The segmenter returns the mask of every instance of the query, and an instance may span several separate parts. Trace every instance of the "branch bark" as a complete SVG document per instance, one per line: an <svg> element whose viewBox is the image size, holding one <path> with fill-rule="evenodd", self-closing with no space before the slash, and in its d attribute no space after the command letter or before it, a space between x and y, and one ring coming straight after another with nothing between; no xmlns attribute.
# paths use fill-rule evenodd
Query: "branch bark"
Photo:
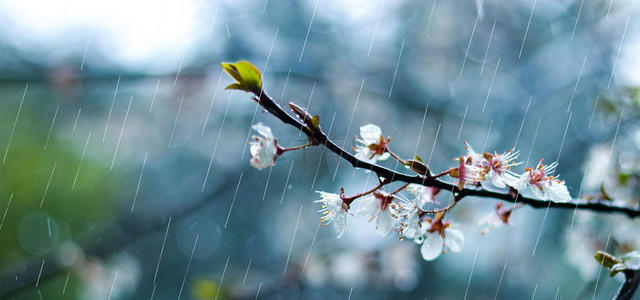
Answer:
<svg viewBox="0 0 640 300"><path fill-rule="evenodd" d="M460 189L457 185L433 178L417 175L410 175L398 172L382 166L362 161L343 149L334 142L321 130L310 130L304 123L290 115L263 91L253 99L270 113L282 121L304 132L310 139L315 140L350 163L353 167L367 169L375 173L380 177L386 178L391 182L399 181L407 183L413 183L449 191L460 197L473 196L497 199L513 203L523 203L535 208L544 208L551 207L558 208L579 209L610 213L613 212L625 214L632 218L640 216L640 205L630 206L620 201L594 200L573 199L568 202L556 202L537 199L507 192L501 192L488 190L481 187Z"/></svg>

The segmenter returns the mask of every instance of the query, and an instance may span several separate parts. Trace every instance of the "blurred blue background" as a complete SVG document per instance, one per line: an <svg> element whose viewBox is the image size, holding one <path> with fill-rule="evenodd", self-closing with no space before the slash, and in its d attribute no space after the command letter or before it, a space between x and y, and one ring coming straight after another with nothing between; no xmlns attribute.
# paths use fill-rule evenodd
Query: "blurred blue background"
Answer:
<svg viewBox="0 0 640 300"><path fill-rule="evenodd" d="M509 225L483 236L477 223L493 210L496 200L467 198L454 209L449 219L462 225L466 240L462 253L448 253L432 263L421 260L419 246L391 235L381 239L367 220L349 220L347 233L338 240L332 226L320 227L316 190L338 193L340 186L351 196L376 185L376 178L343 162L320 146L284 154L273 168L260 171L250 168L247 143L253 122L270 125L280 144L289 147L307 143L304 136L265 113L244 93L223 90L233 80L223 73L220 63L247 59L263 71L265 91L284 106L291 101L322 117L322 128L339 144L350 150L359 127L374 122L391 138L391 148L402 157L421 156L435 172L454 166L452 159L464 153L465 139L478 151L501 152L517 147L528 167L542 159L559 162L558 172L574 197L599 190L598 183L583 187L583 179L603 177L602 173L585 173L585 163L599 145L617 156L620 148L637 154L637 87L640 81L638 5L627 1L357 1L168 1L34 1L0 1L0 212L0 290L7 299L255 299L389 299L486 299L611 297L620 283L599 269L592 252L579 253L572 246L597 245L611 233L594 227L600 239L583 239L565 230L589 215L569 210L518 209ZM623 197L637 191L618 189L609 193ZM447 204L449 195L443 192L437 200ZM382 164L405 171L391 160ZM624 231L632 236L638 226Z"/></svg>

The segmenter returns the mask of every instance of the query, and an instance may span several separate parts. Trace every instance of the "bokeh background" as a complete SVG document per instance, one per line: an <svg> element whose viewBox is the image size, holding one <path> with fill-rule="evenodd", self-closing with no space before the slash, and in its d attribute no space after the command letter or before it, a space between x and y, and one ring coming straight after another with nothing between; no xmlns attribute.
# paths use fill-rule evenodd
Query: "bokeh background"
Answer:
<svg viewBox="0 0 640 300"><path fill-rule="evenodd" d="M249 60L263 71L265 90L283 106L292 101L322 117L322 128L339 144L351 149L360 126L374 122L391 138L391 148L402 157L421 156L435 172L455 165L452 159L464 153L464 140L479 150L502 152L517 146L521 160L532 166L542 158L559 162L558 172L574 197L596 192L604 185L611 196L637 204L639 158L638 110L640 77L638 4L629 1L531 0L509 1L333 1L195 1L34 1L0 1L0 217L0 291L2 299L270 299L505 299L536 298L540 299L611 298L621 281L609 277L591 257L597 249L620 253L637 248L640 225L622 215L607 216L570 210L518 208L511 223L484 236L476 223L492 213L496 200L468 197L455 208L449 220L460 224L466 240L462 253L447 253L434 262L423 261L413 241L399 241L395 233L382 239L367 220L349 220L347 233L338 240L332 226L320 227L316 191L358 193L378 181L369 173L355 169L320 147L287 153L272 168L259 171L249 165L248 141L252 124L260 122L271 126L280 144L289 147L306 143L306 137L262 111L245 93L223 90L233 80L223 73L220 62ZM443 192L437 200L447 204L449 195ZM382 164L405 171L391 160Z"/></svg>

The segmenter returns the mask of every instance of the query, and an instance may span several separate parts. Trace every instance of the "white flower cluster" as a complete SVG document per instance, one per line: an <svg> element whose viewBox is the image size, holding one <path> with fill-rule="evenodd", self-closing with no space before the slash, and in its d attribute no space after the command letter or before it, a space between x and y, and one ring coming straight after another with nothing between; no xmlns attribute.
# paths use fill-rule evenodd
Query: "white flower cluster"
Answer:
<svg viewBox="0 0 640 300"><path fill-rule="evenodd" d="M511 150L501 154L496 154L485 153L481 155L477 153L466 143L467 154L458 158L459 162L459 167L450 169L450 176L458 178L458 185L461 189L467 184L485 184L488 178L493 185L499 188L503 188L509 186L520 192L529 189L535 198L557 202L567 202L572 199L564 182L553 175L557 166L557 162L548 165L544 165L542 159L534 168L526 168L524 173L520 175L513 172L511 168L522 163L515 161L519 155L519 151Z"/></svg>

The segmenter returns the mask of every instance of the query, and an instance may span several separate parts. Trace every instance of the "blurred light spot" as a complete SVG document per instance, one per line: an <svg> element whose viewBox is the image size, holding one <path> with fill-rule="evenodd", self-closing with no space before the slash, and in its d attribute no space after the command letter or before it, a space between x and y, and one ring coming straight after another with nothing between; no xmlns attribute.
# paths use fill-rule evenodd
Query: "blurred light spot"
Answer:
<svg viewBox="0 0 640 300"><path fill-rule="evenodd" d="M34 255L43 255L47 254L55 248L58 242L60 233L58 226L54 219L49 215L43 212L33 212L25 215L20 223L17 231L19 244L24 250Z"/></svg>

